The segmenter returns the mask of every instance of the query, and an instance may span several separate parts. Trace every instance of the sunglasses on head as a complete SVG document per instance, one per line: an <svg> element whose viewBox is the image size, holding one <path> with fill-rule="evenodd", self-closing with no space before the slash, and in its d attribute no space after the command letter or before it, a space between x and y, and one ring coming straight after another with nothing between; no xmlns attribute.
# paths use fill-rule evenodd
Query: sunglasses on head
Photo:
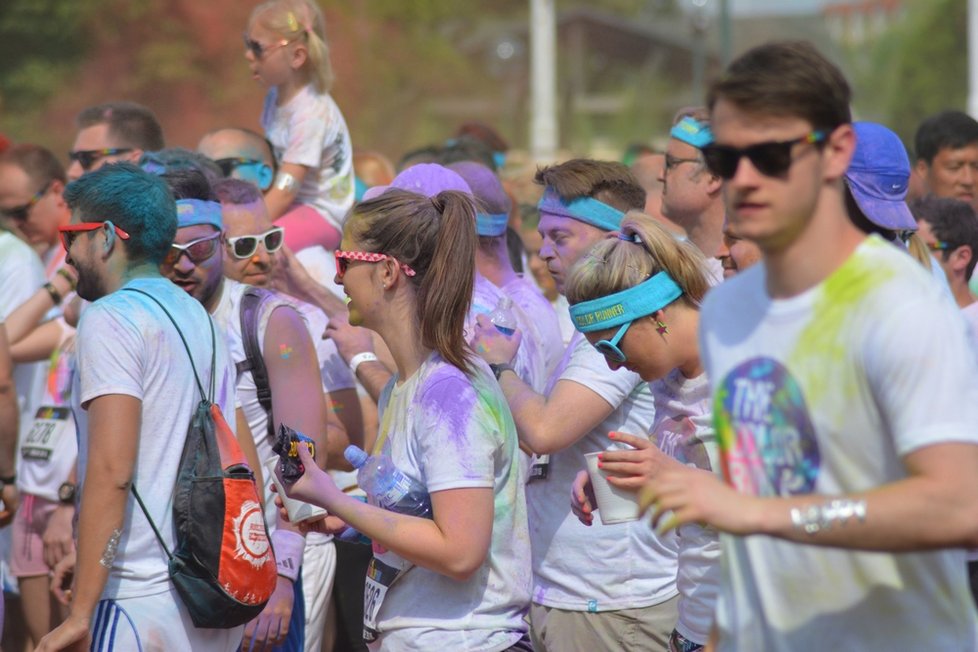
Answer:
<svg viewBox="0 0 978 652"><path fill-rule="evenodd" d="M233 256L239 259L245 259L254 255L258 248L259 242L262 242L267 252L271 254L277 252L282 246L284 242L284 228L280 227L273 227L273 228L261 234L255 235L248 235L233 237L226 240L229 248Z"/></svg>
<svg viewBox="0 0 978 652"><path fill-rule="evenodd" d="M82 233L95 231L102 228L107 223L111 224L116 234L123 240L128 240L130 236L126 231L108 221L102 222L83 222L59 227L62 244L66 252L69 251L75 239Z"/></svg>
<svg viewBox="0 0 978 652"><path fill-rule="evenodd" d="M219 231L213 234L190 242L182 245L174 243L171 246L163 260L163 264L170 267L175 266L184 254L196 265L204 262L212 257L216 251L219 240L222 234Z"/></svg>
<svg viewBox="0 0 978 652"><path fill-rule="evenodd" d="M747 157L755 169L765 176L776 177L785 174L793 163L792 152L794 145L801 143L821 144L828 138L828 132L821 130L816 130L793 140L763 142L743 148L738 148L726 145L712 144L705 146L702 150L704 161L710 172L726 180L732 179L736 174L741 158Z"/></svg>
<svg viewBox="0 0 978 652"><path fill-rule="evenodd" d="M239 167L253 165L263 165L262 161L256 159L241 157L220 158L214 161L221 170L223 177L230 177L234 171Z"/></svg>
<svg viewBox="0 0 978 652"><path fill-rule="evenodd" d="M629 321L622 325L611 340L600 340L592 346L607 358L619 364L623 363L627 360L627 356L618 346L628 329L635 322Z"/></svg>
<svg viewBox="0 0 978 652"><path fill-rule="evenodd" d="M356 261L374 263L389 259L395 262L403 271L407 276L412 277L416 275L415 270L405 264L398 262L396 258L386 254L371 252L335 250L334 254L336 265L336 276L341 281L348 269L350 261Z"/></svg>
<svg viewBox="0 0 978 652"><path fill-rule="evenodd" d="M261 60L265 55L273 50L283 47L293 42L293 40L283 39L276 43L270 45L264 46L260 42L249 37L247 33L243 33L242 36L246 50L251 52L256 60Z"/></svg>
<svg viewBox="0 0 978 652"><path fill-rule="evenodd" d="M107 156L117 155L132 152L133 148L104 148L106 149L86 150L75 150L68 153L70 161L77 161L84 171L88 171L98 161Z"/></svg>
<svg viewBox="0 0 978 652"><path fill-rule="evenodd" d="M8 219L18 222L26 222L30 215L32 209L47 192L53 181L48 181L39 191L34 194L28 202L22 205L4 209L0 209L0 215Z"/></svg>

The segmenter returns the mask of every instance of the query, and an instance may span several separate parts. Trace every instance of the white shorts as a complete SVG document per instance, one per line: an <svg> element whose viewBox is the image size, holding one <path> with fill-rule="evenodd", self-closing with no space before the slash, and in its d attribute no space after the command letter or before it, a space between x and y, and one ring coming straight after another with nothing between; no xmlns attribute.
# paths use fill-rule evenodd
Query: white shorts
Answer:
<svg viewBox="0 0 978 652"><path fill-rule="evenodd" d="M331 538L322 542L320 536L309 533L304 551L302 566L302 586L306 617L304 645L304 652L321 652L325 623L335 575L336 561L335 545Z"/></svg>
<svg viewBox="0 0 978 652"><path fill-rule="evenodd" d="M169 591L148 596L120 599L103 599L98 603L91 628L92 641L91 652L169 652L178 650L210 652L234 652L239 647L245 626L228 629L199 629L194 626L189 614L175 590L171 587Z"/></svg>

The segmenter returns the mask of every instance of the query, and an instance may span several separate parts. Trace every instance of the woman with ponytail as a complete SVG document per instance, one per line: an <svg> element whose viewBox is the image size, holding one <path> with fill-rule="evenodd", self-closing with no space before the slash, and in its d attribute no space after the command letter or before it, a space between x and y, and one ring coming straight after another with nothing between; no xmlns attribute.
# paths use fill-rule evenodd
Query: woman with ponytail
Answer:
<svg viewBox="0 0 978 652"><path fill-rule="evenodd" d="M368 572L364 629L373 650L530 650L524 618L530 597L529 546L523 485L519 481L517 435L506 402L486 363L472 354L462 335L473 286L472 264L476 246L472 198L461 192L443 191L432 198L394 188L355 206L345 226L340 250L336 252L338 281L349 298L350 323L375 330L387 344L397 368L379 400L381 426L372 453L387 455L400 472L430 495L431 512L425 517L404 514L363 503L343 493L300 446L306 473L288 489L288 495L319 505L374 541L374 559Z"/></svg>
<svg viewBox="0 0 978 652"><path fill-rule="evenodd" d="M709 387L698 349L699 306L709 286L704 259L694 246L677 240L650 217L633 211L623 221L620 233L598 243L571 269L565 288L575 326L605 358L610 369L628 368L649 382L655 402L656 419L649 436L609 433L613 441L635 447L627 450L609 450L601 454L599 465L609 476L609 484L636 492L661 468L679 463L711 472L718 468L715 437L712 425ZM709 637L718 578L719 543L716 531L689 523L679 530L679 618L668 644L671 652L691 652L702 649ZM571 506L584 525L591 525L596 506L586 471L580 472L572 488Z"/></svg>

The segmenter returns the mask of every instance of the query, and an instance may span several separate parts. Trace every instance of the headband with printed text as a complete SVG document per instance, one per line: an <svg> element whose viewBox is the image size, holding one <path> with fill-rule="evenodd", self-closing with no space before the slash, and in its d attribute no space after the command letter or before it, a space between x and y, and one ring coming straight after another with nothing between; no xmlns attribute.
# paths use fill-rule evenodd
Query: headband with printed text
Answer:
<svg viewBox="0 0 978 652"><path fill-rule="evenodd" d="M623 212L592 197L580 197L567 201L561 198L553 188L548 186L538 204L538 208L541 213L547 213L579 220L606 231L618 231L624 216Z"/></svg>
<svg viewBox="0 0 978 652"><path fill-rule="evenodd" d="M710 126L691 117L685 117L673 127L670 133L671 137L686 143L698 149L702 149L713 142L713 135Z"/></svg>
<svg viewBox="0 0 978 652"><path fill-rule="evenodd" d="M650 278L635 286L607 296L576 304L570 307L570 314L576 330L584 333L612 328L652 314L668 305L682 295L682 290L666 271L661 271Z"/></svg>

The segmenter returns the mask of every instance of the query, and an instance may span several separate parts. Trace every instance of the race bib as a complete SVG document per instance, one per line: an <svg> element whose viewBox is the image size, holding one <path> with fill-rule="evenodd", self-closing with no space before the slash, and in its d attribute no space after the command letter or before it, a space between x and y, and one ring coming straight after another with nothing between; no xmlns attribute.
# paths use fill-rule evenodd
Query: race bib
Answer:
<svg viewBox="0 0 978 652"><path fill-rule="evenodd" d="M68 429L69 421L72 417L70 408L62 407L42 406L37 412L31 428L21 447L21 455L24 460L39 461L47 461L51 458L53 451L58 448L65 433Z"/></svg>
<svg viewBox="0 0 978 652"><path fill-rule="evenodd" d="M371 642L377 640L379 634L377 627L377 615L390 587L412 567L410 563L393 556L403 563L392 566L381 561L375 556L369 564L365 580L363 630L363 637L366 642Z"/></svg>
<svg viewBox="0 0 978 652"><path fill-rule="evenodd" d="M534 453L531 463L532 464L529 476L528 481L541 480L545 479L549 476L550 455L535 455Z"/></svg>

